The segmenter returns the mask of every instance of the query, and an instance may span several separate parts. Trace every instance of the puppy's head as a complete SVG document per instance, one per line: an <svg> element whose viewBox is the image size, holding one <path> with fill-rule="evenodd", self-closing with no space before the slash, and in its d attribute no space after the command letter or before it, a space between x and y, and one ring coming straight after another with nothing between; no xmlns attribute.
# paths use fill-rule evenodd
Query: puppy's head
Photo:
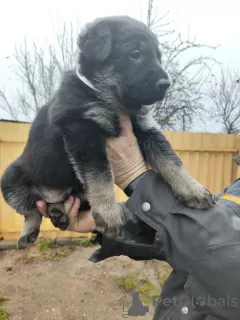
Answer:
<svg viewBox="0 0 240 320"><path fill-rule="evenodd" d="M161 54L157 37L148 29L146 25L132 18L124 16L117 16L98 19L86 26L85 30L81 33L78 39L78 43L80 50L80 56L79 60L83 74L96 85L101 88L108 87L118 100L128 107L134 106L149 105L164 98L166 92L170 84L166 73L163 69L161 63Z"/></svg>

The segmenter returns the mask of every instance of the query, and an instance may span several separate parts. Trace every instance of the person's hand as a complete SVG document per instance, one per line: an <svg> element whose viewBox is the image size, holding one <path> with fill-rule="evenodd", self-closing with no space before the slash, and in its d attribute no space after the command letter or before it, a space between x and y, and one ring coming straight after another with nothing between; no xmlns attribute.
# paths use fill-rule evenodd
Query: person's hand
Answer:
<svg viewBox="0 0 240 320"><path fill-rule="evenodd" d="M147 166L146 165L139 147L138 142L132 130L132 124L129 116L125 115L119 115L122 132L121 130L121 136L117 138L107 140L107 152L111 165L114 174L114 178L115 184L119 187L124 190L132 181L147 170Z"/></svg>
<svg viewBox="0 0 240 320"><path fill-rule="evenodd" d="M93 218L91 210L79 212L80 204L80 200L81 199L70 196L64 203L65 213L68 215L69 219L69 225L68 229L69 231L73 231L81 233L85 233L92 232L95 230L96 226L94 218ZM37 201L36 205L40 213L47 217L46 209L46 205L47 206L45 202L41 200L42 201Z"/></svg>

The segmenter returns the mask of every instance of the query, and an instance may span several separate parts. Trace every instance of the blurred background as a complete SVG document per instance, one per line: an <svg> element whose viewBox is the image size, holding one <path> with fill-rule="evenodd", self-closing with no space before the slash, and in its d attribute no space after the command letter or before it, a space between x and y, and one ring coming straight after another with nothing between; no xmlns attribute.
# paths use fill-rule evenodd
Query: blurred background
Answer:
<svg viewBox="0 0 240 320"><path fill-rule="evenodd" d="M143 21L158 35L163 53L163 60L164 66L171 78L172 85L164 101L153 106L155 118L161 125L163 129L183 131L217 132L238 134L240 130L240 85L239 81L240 47L238 22L239 2L234 0L230 0L226 3L215 0L208 1L174 0L165 1L155 0L123 0L119 1L101 0L35 1L16 1L10 0L1 4L0 21L0 36L1 40L0 61L0 119L11 119L23 121L31 121L39 108L52 94L58 84L64 70L75 67L76 63L76 38L83 25L99 16L118 15L129 15Z"/></svg>

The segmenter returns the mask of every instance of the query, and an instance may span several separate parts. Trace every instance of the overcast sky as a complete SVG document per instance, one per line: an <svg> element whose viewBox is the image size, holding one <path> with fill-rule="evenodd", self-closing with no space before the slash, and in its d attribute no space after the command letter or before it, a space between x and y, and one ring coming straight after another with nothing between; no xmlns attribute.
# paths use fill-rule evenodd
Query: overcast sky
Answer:
<svg viewBox="0 0 240 320"><path fill-rule="evenodd" d="M52 26L56 20L60 18L67 21L71 20L78 21L81 25L97 17L120 14L126 14L134 17L143 19L146 15L147 0L122 0L118 1L110 0L69 0L65 1L57 0L43 0L39 1L33 0L8 0L1 1L0 18L0 37L1 41L0 60L0 68L1 72L0 81L0 86L6 89L14 89L14 80L9 80L9 66L14 49L15 44L20 42L26 37L40 43L44 43L47 38L51 39L53 32ZM169 17L176 20L175 27L182 35L187 34L189 29L192 36L196 36L197 41L211 45L220 45L216 52L215 57L217 60L229 66L233 69L240 69L240 20L239 16L240 8L240 4L239 0L218 1L216 0L155 0L160 15L170 12ZM9 55L10 59L6 59Z"/></svg>

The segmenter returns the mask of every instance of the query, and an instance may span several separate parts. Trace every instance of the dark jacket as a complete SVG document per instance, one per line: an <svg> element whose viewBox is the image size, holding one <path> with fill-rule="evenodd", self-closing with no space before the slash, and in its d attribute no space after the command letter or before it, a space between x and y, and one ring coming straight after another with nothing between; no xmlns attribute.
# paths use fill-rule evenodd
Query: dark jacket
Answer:
<svg viewBox="0 0 240 320"><path fill-rule="evenodd" d="M96 236L102 247L94 253L90 260L96 262L115 255L126 255L133 259L138 260L156 259L167 261L174 270L164 285L160 300L155 312L154 320L236 320L240 320L240 187L240 179L236 181L222 192L216 196L217 204L208 210L190 209L176 199L169 186L152 172L148 172L135 181L132 185L133 192L126 204L120 204L125 222L121 236L114 240L101 235Z"/></svg>

